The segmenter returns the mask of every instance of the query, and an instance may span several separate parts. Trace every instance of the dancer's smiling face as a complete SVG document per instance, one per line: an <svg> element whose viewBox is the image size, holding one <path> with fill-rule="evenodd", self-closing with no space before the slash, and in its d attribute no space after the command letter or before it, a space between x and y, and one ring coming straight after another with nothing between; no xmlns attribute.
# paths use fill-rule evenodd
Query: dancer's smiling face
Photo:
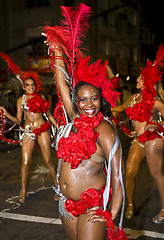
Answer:
<svg viewBox="0 0 164 240"><path fill-rule="evenodd" d="M77 94L76 102L79 112L80 113L84 115L88 115L90 117L96 116L99 111L101 107L101 96L99 90L94 87L91 85L83 85L85 86L81 86L78 91Z"/></svg>
<svg viewBox="0 0 164 240"><path fill-rule="evenodd" d="M33 94L35 91L35 84L34 80L30 79L27 79L24 84L24 87L26 94Z"/></svg>

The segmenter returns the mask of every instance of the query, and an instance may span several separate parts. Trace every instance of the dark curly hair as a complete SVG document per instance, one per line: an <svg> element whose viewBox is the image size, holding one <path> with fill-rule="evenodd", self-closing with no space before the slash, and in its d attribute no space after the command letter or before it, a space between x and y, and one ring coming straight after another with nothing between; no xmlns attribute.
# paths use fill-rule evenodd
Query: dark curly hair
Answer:
<svg viewBox="0 0 164 240"><path fill-rule="evenodd" d="M76 102L77 98L78 90L83 86L88 85L93 87L98 90L101 96L101 107L100 111L101 111L104 117L110 117L111 115L111 107L110 103L106 101L106 99L102 97L101 93L101 89L99 89L96 87L95 87L91 84L87 83L83 81L80 81L74 88L72 92L72 97L71 95L72 100L73 108L75 112L75 113L79 113Z"/></svg>

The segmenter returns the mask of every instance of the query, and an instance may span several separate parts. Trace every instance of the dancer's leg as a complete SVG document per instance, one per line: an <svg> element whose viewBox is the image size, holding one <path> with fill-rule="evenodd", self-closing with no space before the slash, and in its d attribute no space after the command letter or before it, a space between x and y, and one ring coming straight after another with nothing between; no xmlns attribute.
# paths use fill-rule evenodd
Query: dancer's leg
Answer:
<svg viewBox="0 0 164 240"><path fill-rule="evenodd" d="M151 174L155 181L159 192L161 203L161 209L163 209L163 211L160 210L156 217L152 218L155 219L159 217L163 217L164 219L164 176L162 173L163 155L164 144L162 140L158 138L152 141L149 141L145 143L146 156L149 169Z"/></svg>
<svg viewBox="0 0 164 240"><path fill-rule="evenodd" d="M135 181L136 177L140 167L141 163L143 160L145 156L144 148L134 141L131 146L128 157L126 165L126 193L127 197L128 205L126 213L126 217L130 219L131 218L133 217L134 209L133 203L134 199Z"/></svg>
<svg viewBox="0 0 164 240"><path fill-rule="evenodd" d="M53 179L54 184L57 186L56 175L55 169L54 166L52 159L51 152L51 141L50 136L48 132L48 131L42 133L41 134L38 138L38 142L41 149L42 154L46 165L48 168Z"/></svg>
<svg viewBox="0 0 164 240"><path fill-rule="evenodd" d="M21 182L22 188L20 194L20 202L24 202L26 194L27 189L27 182L29 170L30 164L31 163L33 148L34 150L35 141L26 136L23 140L22 143L22 159L21 176Z"/></svg>

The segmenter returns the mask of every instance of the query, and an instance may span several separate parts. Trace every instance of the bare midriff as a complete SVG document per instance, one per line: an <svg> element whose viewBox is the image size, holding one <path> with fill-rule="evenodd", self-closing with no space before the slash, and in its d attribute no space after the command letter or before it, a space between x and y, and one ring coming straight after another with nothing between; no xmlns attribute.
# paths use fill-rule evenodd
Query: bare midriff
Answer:
<svg viewBox="0 0 164 240"><path fill-rule="evenodd" d="M43 113L38 113L28 112L30 113L26 113L25 123L25 127L26 125L30 125L30 129L33 130L40 127L42 124L46 123L46 122L43 117L42 114Z"/></svg>
<svg viewBox="0 0 164 240"><path fill-rule="evenodd" d="M71 169L70 163L66 162L62 162L62 164L60 174L60 188L62 193L66 198L70 198L76 201L80 199L80 197L81 193L89 189L90 188L94 188L97 190L99 190L105 185L106 181L106 177L104 171L104 163L98 163L91 160L83 160L76 169Z"/></svg>

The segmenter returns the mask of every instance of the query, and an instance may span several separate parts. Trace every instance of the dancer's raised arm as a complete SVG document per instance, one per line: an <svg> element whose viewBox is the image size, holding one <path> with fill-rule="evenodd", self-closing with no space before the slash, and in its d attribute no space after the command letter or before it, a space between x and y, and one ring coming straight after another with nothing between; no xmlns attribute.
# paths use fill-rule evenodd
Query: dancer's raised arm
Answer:
<svg viewBox="0 0 164 240"><path fill-rule="evenodd" d="M57 85L59 89L62 101L66 110L67 114L69 115L70 119L73 119L76 115L73 109L73 107L70 94L70 89L69 84L66 80L66 76L64 72L65 70L66 72L65 64L63 60L60 57L62 57L62 51L58 50L55 50L55 55L59 57L59 58L55 58L55 70Z"/></svg>

